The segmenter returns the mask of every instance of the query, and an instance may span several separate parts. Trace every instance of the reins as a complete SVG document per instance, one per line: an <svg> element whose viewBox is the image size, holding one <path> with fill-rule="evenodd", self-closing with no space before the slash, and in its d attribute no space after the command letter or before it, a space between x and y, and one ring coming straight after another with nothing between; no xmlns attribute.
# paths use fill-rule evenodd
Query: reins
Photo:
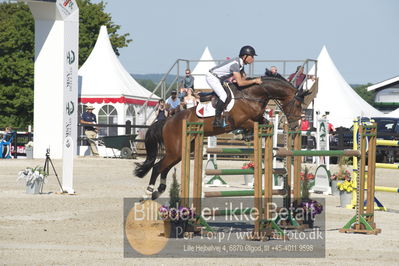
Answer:
<svg viewBox="0 0 399 266"><path fill-rule="evenodd" d="M258 102L263 104L261 105L265 105L268 100L273 100L280 109L280 110L284 111L283 106L283 104L281 104L280 99L276 98L270 98L266 97L265 99L260 99L252 97L251 97L244 92L245 91L239 91L241 92L240 94L242 95L235 97L232 98L236 100L239 99L241 99L249 101ZM298 100L296 94L285 106L287 110L287 113L291 113L292 109L294 108L295 100ZM294 119L290 119L293 121L295 120L299 120L301 116L299 115L290 114L290 116Z"/></svg>

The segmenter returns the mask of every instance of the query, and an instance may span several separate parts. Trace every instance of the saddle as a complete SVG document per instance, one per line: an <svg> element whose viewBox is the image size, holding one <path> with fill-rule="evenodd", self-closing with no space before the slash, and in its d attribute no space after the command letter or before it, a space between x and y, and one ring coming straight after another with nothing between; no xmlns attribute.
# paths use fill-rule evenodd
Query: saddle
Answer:
<svg viewBox="0 0 399 266"><path fill-rule="evenodd" d="M202 92L198 94L200 98L200 102L211 102L213 108L216 108L216 103L218 102L219 98L215 92ZM225 90L227 96L225 104L226 108L231 101L233 97L232 92L238 89L238 86L234 83L230 83L224 82L222 85Z"/></svg>

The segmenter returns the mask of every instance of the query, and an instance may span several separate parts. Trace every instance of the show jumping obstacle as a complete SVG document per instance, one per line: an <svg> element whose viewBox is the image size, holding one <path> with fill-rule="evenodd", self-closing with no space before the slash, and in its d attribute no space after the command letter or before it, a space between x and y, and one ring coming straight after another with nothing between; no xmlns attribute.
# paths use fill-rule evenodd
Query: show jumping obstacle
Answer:
<svg viewBox="0 0 399 266"><path fill-rule="evenodd" d="M215 194L208 194L208 196L254 196L254 207L258 212L253 233L255 239L262 235L271 236L274 231L281 237L285 235L277 223L279 220L271 220L270 205L273 195L280 194L281 191L273 191L272 185L273 169L273 156L287 157L287 179L285 183L286 191L291 191L291 170L294 174L293 183L293 204L297 207L300 203L300 178L301 156L353 156L359 159L360 178L357 179L357 186L358 196L356 207L356 214L339 232L355 232L373 234L381 232L374 223L374 205L368 202L364 214L364 190L366 167L366 137L370 137L368 156L368 168L369 176L367 184L367 199L374 198L375 172L375 155L376 125L360 126L359 135L360 150L318 151L320 150L306 151L300 151L300 132L288 132L293 135L294 149L281 148L273 152L272 144L273 130L273 125L260 125L255 122L254 133L254 149L220 149L216 148L208 149L208 152L226 152L243 154L248 153L254 153L254 192L219 192ZM182 160L182 183L181 187L182 203L188 207L190 170L190 143L194 143L194 182L193 205L197 213L201 213L202 179L202 143L203 137L202 124L183 121L183 127ZM248 209L233 212L236 214L241 213L248 213L252 210ZM264 188L262 191L262 173L264 173ZM233 169L232 172L242 173L241 169ZM262 153L264 157L264 172L262 168ZM200 216L200 223L210 229L203 221ZM288 148L292 143L291 138L288 138ZM262 150L262 138L266 140ZM292 170L291 163L292 156L294 160ZM221 215L231 210L225 210ZM291 196L290 192L285 195Z"/></svg>
<svg viewBox="0 0 399 266"><path fill-rule="evenodd" d="M253 238L259 239L261 235L270 237L277 234L281 239L285 235L278 225L271 219L270 206L273 194L272 183L272 171L265 171L264 178L265 190L262 192L262 153L264 154L264 165L271 169L273 156L272 151L273 125L260 125L255 122L254 133L254 148L246 152L254 154L254 189L253 193L254 197L254 208L259 213L255 221L255 227L253 233ZM188 206L189 192L189 183L185 181L190 179L190 171L189 167L190 163L190 144L194 139L194 178L193 205L197 213L201 213L202 183L202 144L203 132L201 132L202 123L191 123L183 120L183 133L182 154L181 180L182 180L181 190L182 206ZM251 208L246 210L234 211L235 214L252 212ZM265 148L262 152L262 138L265 138ZM199 217L201 225L207 226L204 222L204 220ZM220 215L227 213L229 210L217 213ZM239 151L242 155L245 151ZM206 229L212 229L208 227Z"/></svg>
<svg viewBox="0 0 399 266"><path fill-rule="evenodd" d="M357 149L359 142L357 133L359 129L359 120L355 120L353 128L353 149ZM399 147L399 141L393 140L382 140L376 139L376 146L393 146ZM384 192L388 192L399 193L399 188L379 186L375 186L374 189L375 191ZM375 163L375 168L395 169L399 169L399 164ZM358 167L357 158L353 157L353 169L352 180L356 183L358 172ZM357 190L354 190L352 194L352 199L351 204L346 207L351 209L356 206ZM379 200L375 196L373 202L376 203L378 210L387 211L387 210ZM368 175L366 171L366 180Z"/></svg>
<svg viewBox="0 0 399 266"><path fill-rule="evenodd" d="M292 157L289 154L284 157L285 168L273 168L274 162L272 166L265 167L266 170L261 169L263 175L267 169L272 169L272 174L276 174L284 177L285 181L284 182L285 187L282 189L272 189L272 195L281 195L284 199L284 206L289 212L285 219L284 228L299 228L301 226L294 218L290 210L291 202L291 195L294 195L294 204L299 204L300 192L300 169L295 169L296 174L294 180L294 188L291 189L291 185L292 175L291 170L287 171L286 169L291 169L291 161ZM208 148L207 153L215 154L248 155L255 157L255 148ZM255 190L236 190L234 191L222 191L204 192L204 198L215 197L234 197L255 196ZM300 150L301 144L301 131L288 131L288 126L286 125L284 129L284 134L286 146L295 150ZM207 169L205 173L207 175L217 174L220 175L233 175L254 174L256 169L219 169L215 170ZM300 165L300 157L295 157L296 164ZM285 150L280 150L276 153L284 153ZM276 219L277 222L281 220L281 216ZM296 143L294 147L292 147L292 142ZM262 190L262 196L266 193ZM255 143L258 141L255 137ZM274 133L272 137L276 135Z"/></svg>
<svg viewBox="0 0 399 266"><path fill-rule="evenodd" d="M381 232L381 229L376 228L376 225L374 221L374 206L375 190L376 146L377 127L375 123L371 125L359 125L358 143L360 143L360 159L357 163L358 171L360 174L356 179L356 215L339 231L347 233L350 232L372 234L377 234ZM366 176L366 150L367 142L366 138L369 138L368 147L368 163L367 194L366 213L364 203Z"/></svg>

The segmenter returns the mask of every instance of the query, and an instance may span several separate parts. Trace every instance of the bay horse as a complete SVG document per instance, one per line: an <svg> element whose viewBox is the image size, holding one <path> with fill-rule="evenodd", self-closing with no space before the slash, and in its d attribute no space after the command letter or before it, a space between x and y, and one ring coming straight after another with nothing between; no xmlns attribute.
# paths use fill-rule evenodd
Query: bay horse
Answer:
<svg viewBox="0 0 399 266"><path fill-rule="evenodd" d="M308 92L298 90L285 80L271 77L262 77L262 84L256 84L233 90L235 103L233 107L229 112L229 126L224 128L214 128L212 124L214 117L201 118L196 115L196 108L194 107L178 112L165 120L161 120L154 123L150 126L145 136L146 160L142 163L136 163L136 168L134 172L137 177L142 178L153 168L149 184L146 190L146 197L151 197L153 200L159 197L166 189L166 181L167 175L171 168L181 161L182 121L197 122L203 121L204 125L204 136L213 136L228 132L237 129L253 130L254 122L261 122L268 101L272 99L276 100L285 114L291 129L295 129L298 125L302 111L302 104ZM163 145L165 149L165 156L156 163L155 163L159 150ZM157 191L154 191L156 181L159 174L161 174L161 181Z"/></svg>

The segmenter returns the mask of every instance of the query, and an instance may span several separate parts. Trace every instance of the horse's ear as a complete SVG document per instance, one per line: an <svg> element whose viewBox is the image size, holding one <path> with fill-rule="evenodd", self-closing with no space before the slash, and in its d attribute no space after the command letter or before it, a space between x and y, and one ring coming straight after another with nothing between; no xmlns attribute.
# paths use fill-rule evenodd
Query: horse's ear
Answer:
<svg viewBox="0 0 399 266"><path fill-rule="evenodd" d="M302 87L301 89L299 89L296 93L295 97L300 103L304 104L305 98L307 95L311 94L311 92L307 90L305 92Z"/></svg>
<svg viewBox="0 0 399 266"><path fill-rule="evenodd" d="M308 95L310 95L312 92L308 90L304 92L303 92L302 96L305 97Z"/></svg>

